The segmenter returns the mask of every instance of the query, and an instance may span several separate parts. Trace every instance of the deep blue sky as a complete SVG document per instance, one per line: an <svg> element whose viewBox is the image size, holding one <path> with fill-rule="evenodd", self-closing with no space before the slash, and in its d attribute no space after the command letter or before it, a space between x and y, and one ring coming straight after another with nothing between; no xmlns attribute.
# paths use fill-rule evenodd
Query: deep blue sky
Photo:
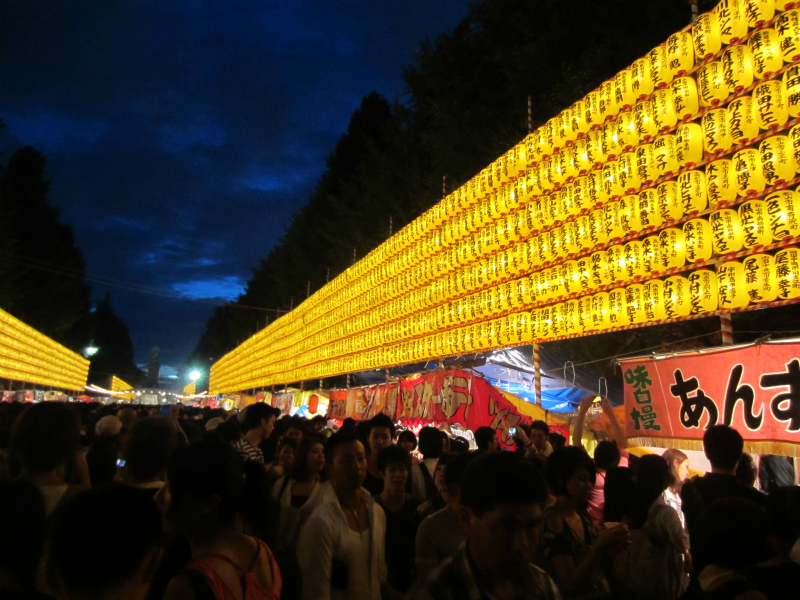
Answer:
<svg viewBox="0 0 800 600"><path fill-rule="evenodd" d="M265 257L324 169L325 161L364 95L374 90L392 100L403 95L402 69L423 40L450 31L467 12L467 0L4 0L0 5L0 118L7 124L0 137L4 157L21 145L31 145L47 154L52 201L62 208L63 220L73 227L91 278L110 278L155 292L147 294L91 282L95 300L111 290L115 310L130 328L138 363L147 362L152 345L162 348L161 364L177 368L191 353L214 307L203 299L235 299L261 256Z"/></svg>

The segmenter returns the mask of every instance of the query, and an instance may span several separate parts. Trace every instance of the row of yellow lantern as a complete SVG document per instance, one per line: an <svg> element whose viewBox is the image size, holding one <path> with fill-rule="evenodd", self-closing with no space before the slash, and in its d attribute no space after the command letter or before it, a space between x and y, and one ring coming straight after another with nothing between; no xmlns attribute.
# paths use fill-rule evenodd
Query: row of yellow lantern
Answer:
<svg viewBox="0 0 800 600"><path fill-rule="evenodd" d="M381 365L388 365L497 347L541 341L571 335L583 335L615 328L704 314L718 310L742 309L753 303L800 298L800 252L795 247L779 251L776 255L758 254L746 257L743 261L731 261L718 265L717 271L703 269L662 279L656 279L547 306L435 332L413 340L375 347L359 346L352 342L338 345L337 350L343 353L359 352L357 356L344 356L328 353L316 352L311 355L273 364L271 373L262 373L265 382L289 369L294 371L290 378L310 378ZM235 386L235 378L220 377L215 385L228 383ZM253 382L253 372L239 374ZM369 360L379 361L374 366Z"/></svg>
<svg viewBox="0 0 800 600"><path fill-rule="evenodd" d="M110 390L116 392L127 391L133 389L133 387L125 381L118 377L112 374L111 385Z"/></svg>

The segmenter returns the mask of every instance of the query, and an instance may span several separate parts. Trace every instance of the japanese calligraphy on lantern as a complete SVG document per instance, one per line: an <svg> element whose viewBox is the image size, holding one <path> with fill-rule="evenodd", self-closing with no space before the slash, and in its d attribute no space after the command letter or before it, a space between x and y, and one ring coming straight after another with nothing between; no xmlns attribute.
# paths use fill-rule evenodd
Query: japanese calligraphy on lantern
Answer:
<svg viewBox="0 0 800 600"><path fill-rule="evenodd" d="M707 428L721 423L736 428L747 442L760 442L800 444L800 339L727 348L702 353L689 353L659 359L645 358L621 361L624 383L626 437L647 437L700 440Z"/></svg>

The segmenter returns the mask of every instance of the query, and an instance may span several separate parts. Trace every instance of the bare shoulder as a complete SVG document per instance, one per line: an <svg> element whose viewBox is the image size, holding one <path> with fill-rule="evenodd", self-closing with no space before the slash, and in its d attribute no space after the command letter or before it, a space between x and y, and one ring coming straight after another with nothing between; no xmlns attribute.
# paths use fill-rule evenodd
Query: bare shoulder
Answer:
<svg viewBox="0 0 800 600"><path fill-rule="evenodd" d="M189 582L183 576L176 576L171 579L165 591L164 600L195 600L195 594Z"/></svg>

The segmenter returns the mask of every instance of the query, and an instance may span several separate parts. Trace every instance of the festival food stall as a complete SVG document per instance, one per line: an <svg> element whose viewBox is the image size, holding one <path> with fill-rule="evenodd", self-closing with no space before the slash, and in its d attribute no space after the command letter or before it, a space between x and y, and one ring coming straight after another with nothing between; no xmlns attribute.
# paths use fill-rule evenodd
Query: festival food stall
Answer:
<svg viewBox="0 0 800 600"><path fill-rule="evenodd" d="M4 311L0 309L0 379L54 388L68 392L80 393L87 382L89 361L58 343ZM34 390L26 390L21 401L34 401L37 397ZM3 393L3 400L8 401L17 398L11 396L11 390L7 390L9 394ZM50 393L47 398L68 398L67 393L56 396ZM42 392L41 399L46 397ZM32 393L26 396L27 391Z"/></svg>
<svg viewBox="0 0 800 600"><path fill-rule="evenodd" d="M539 345L548 341L693 319L717 318L730 325L730 313L800 302L800 195L796 190L800 159L800 12L788 1L745 3L726 0L542 125L460 187L296 307L222 357L211 369L210 386L213 393L239 392L531 343L537 356ZM400 420L420 418L425 411L441 419L454 410L468 423L497 423L500 409L489 392L485 403L473 406L460 399L456 377L475 383L476 378L453 374L446 399L426 389L445 389L444 375L416 384L399 384L397 413ZM640 432L652 415L639 410Z"/></svg>

